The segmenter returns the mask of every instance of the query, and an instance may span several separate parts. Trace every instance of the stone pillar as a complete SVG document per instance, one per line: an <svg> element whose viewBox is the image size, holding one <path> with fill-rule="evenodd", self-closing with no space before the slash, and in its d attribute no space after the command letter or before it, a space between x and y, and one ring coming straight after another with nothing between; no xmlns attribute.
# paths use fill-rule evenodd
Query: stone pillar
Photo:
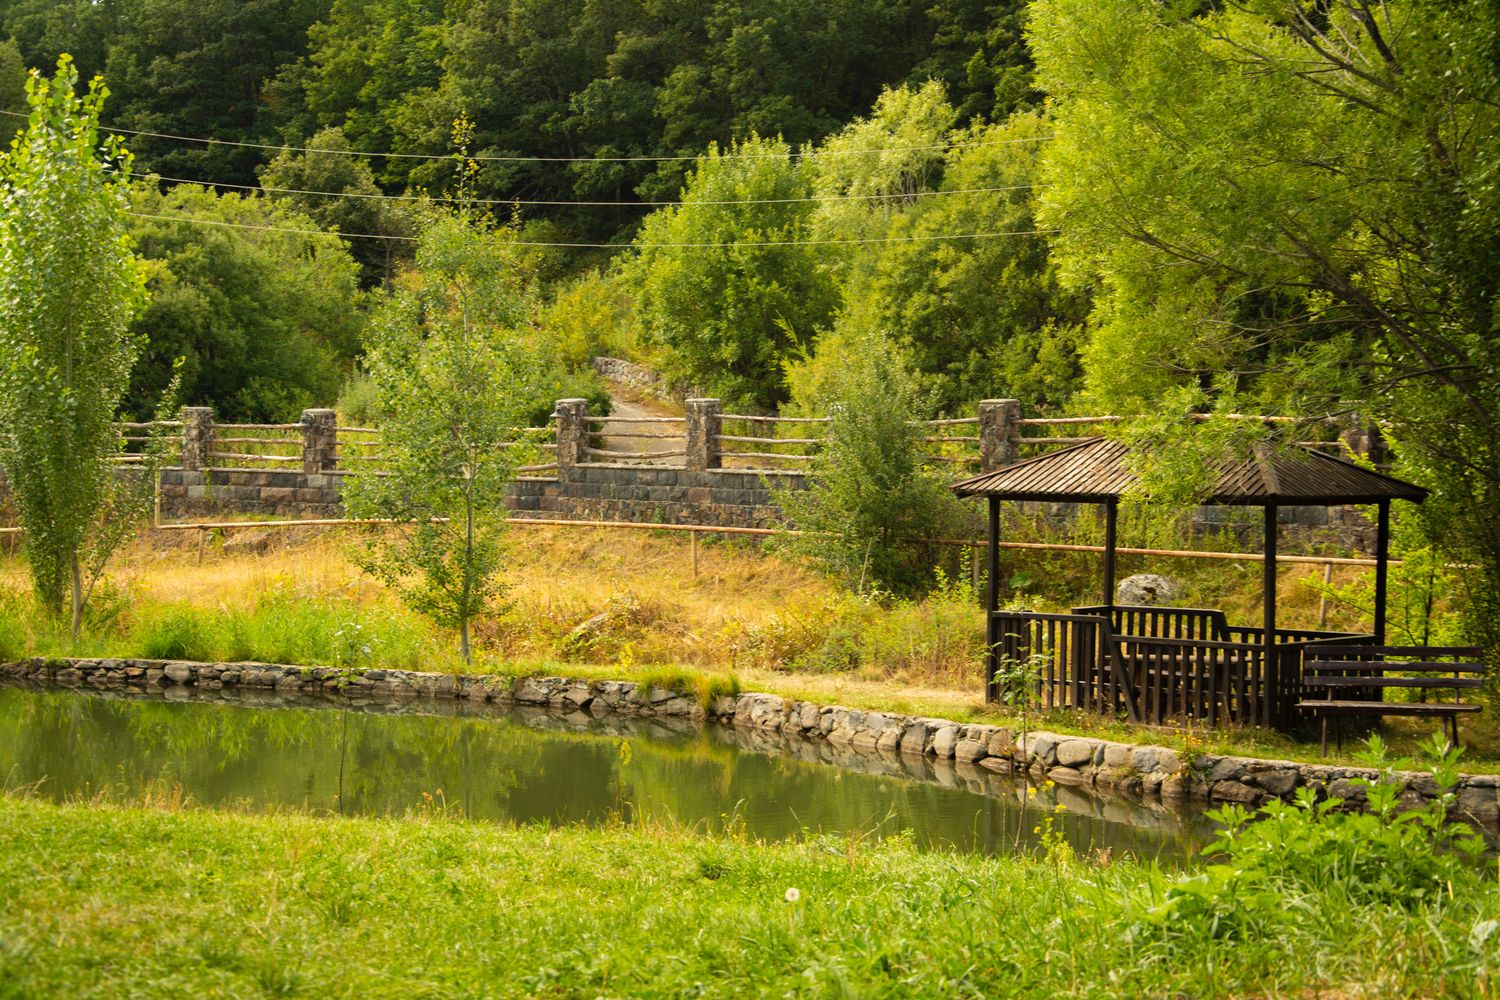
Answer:
<svg viewBox="0 0 1500 1000"><path fill-rule="evenodd" d="M556 455L559 471L575 465L588 462L589 432L588 400L580 398L569 398L556 401L554 416L556 423Z"/></svg>
<svg viewBox="0 0 1500 1000"><path fill-rule="evenodd" d="M686 467L691 470L718 469L721 465L719 438L721 431L721 400L714 398L695 398L686 400Z"/></svg>
<svg viewBox="0 0 1500 1000"><path fill-rule="evenodd" d="M182 428L181 467L187 471L200 471L210 467L214 433L213 407L183 407L181 413Z"/></svg>
<svg viewBox="0 0 1500 1000"><path fill-rule="evenodd" d="M1373 422L1365 423L1352 423L1340 432L1340 440L1353 454L1366 457L1377 466L1384 467L1389 463L1389 457L1385 442L1378 425Z"/></svg>
<svg viewBox="0 0 1500 1000"><path fill-rule="evenodd" d="M990 472L1017 461L1019 430L1015 422L1020 418L1020 402L1015 399L992 399L980 401L977 409L980 444L981 472Z"/></svg>
<svg viewBox="0 0 1500 1000"><path fill-rule="evenodd" d="M303 442L303 471L307 474L318 474L335 470L338 464L337 449L336 412L331 409L309 409L303 411L300 422L302 426Z"/></svg>

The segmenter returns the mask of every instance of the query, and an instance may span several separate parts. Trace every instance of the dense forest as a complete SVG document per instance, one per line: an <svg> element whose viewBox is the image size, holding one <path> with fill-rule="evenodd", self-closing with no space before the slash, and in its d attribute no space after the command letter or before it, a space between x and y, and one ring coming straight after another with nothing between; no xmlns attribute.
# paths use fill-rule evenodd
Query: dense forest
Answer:
<svg viewBox="0 0 1500 1000"><path fill-rule="evenodd" d="M761 411L828 412L861 368L903 385L898 398L925 416L966 412L977 398L1015 396L1031 411L1104 410L1151 417L1146 431L1171 441L1173 419L1197 410L1329 415L1383 421L1408 473L1437 488L1427 518L1452 555L1484 565L1487 594L1500 593L1500 381L1493 369L1500 324L1500 5L1497 0L1200 4L1123 0L871 0L852 2L624 0L0 0L0 113L18 116L27 66L48 70L63 51L110 88L105 118L135 153L135 245L150 262L151 305L137 322L151 342L131 397L143 414L181 356L185 402L210 402L231 418L283 418L342 394L346 410L360 404L360 331L392 288L413 280L413 246L434 214L459 199L490 214L524 316L495 335L526 342L552 366L538 391L598 394L587 361L599 352L635 356L691 387Z"/></svg>

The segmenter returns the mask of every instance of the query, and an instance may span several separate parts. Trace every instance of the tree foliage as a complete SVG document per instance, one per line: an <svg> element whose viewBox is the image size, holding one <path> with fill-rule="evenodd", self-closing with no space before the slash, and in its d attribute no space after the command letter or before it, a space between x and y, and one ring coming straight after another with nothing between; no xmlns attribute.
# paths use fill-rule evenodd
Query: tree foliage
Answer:
<svg viewBox="0 0 1500 1000"><path fill-rule="evenodd" d="M319 234L313 220L263 198L220 195L196 185L178 185L161 194L152 186L137 186L132 193L130 227L140 256L147 261L151 302L138 318L135 329L150 339L130 387L130 408L141 416L153 410L178 358L184 359L181 371L183 400L191 405L213 405L222 419L267 422L295 419L304 407L329 405L360 346L361 316L357 266L340 240Z"/></svg>
<svg viewBox="0 0 1500 1000"><path fill-rule="evenodd" d="M1340 0L1313 8L1281 0L1198 8L1115 0L1087 5L1038 0L1030 30L1041 85L1049 92L1057 137L1048 154L1042 221L1062 230L1056 244L1063 268L1076 282L1100 283L1087 359L1089 392L1103 406L1137 412L1186 385L1211 404L1305 413L1345 412L1387 420L1409 474L1436 490L1426 512L1434 535L1454 558L1477 563L1473 634L1500 650L1500 383L1494 364L1500 342L1500 192L1493 180L1500 150L1500 14L1487 0L1460 2Z"/></svg>
<svg viewBox="0 0 1500 1000"><path fill-rule="evenodd" d="M851 586L905 592L930 584L939 549L932 541L962 518L945 480L921 465L923 430L915 423L924 409L918 382L902 352L881 334L867 331L845 343L844 363L819 390L818 406L832 417L825 445L810 466L808 490L781 490L776 496L794 527L805 534L787 537L787 544Z"/></svg>
<svg viewBox="0 0 1500 1000"><path fill-rule="evenodd" d="M470 659L470 623L500 600L506 492L524 452L510 445L538 393L538 367L510 333L522 320L525 305L516 273L516 253L507 230L488 231L467 211L430 217L422 233L414 267L381 302L368 329L365 367L378 392L386 475L357 477L348 484L345 503L351 517L392 519L397 525L373 530L367 544L354 550L355 558L366 570L395 588L411 608L459 632L461 654Z"/></svg>
<svg viewBox="0 0 1500 1000"><path fill-rule="evenodd" d="M656 212L646 220L637 242L639 257L627 265L626 277L640 289L637 317L644 340L666 346L674 375L706 392L713 392L739 405L769 410L786 397L781 365L798 343L809 342L834 311L837 291L817 246L808 243L810 206L805 200L811 191L807 169L793 160L785 142L753 138L721 152L715 147L699 160L682 194L683 204ZM748 200L780 200L770 204L744 204Z"/></svg>
<svg viewBox="0 0 1500 1000"><path fill-rule="evenodd" d="M97 124L107 91L96 77L82 98L73 93L79 78L70 60L62 58L52 81L35 74L26 84L30 113L26 128L0 160L0 444L0 456L26 538L26 550L37 594L45 606L60 612L71 589L73 632L77 634L89 586L134 513L126 509L134 493L104 459L122 449L119 431L112 425L141 346L130 325L145 299L142 269L132 252L125 225L129 157L114 139L101 139Z"/></svg>

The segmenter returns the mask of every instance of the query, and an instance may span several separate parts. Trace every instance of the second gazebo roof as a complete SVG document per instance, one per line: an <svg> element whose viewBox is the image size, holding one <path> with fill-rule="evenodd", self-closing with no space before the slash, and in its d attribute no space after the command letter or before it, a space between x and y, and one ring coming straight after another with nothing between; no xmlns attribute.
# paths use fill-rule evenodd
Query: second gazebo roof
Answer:
<svg viewBox="0 0 1500 1000"><path fill-rule="evenodd" d="M1426 499L1428 490L1304 446L1272 447L1261 445L1248 457L1227 458L1212 463L1217 476L1212 494L1202 502L1217 505L1258 506L1332 505L1370 503L1396 498L1419 503ZM1078 502L1103 502L1120 497L1139 481L1129 461L1131 449L1125 442L1099 437L966 479L950 487L960 496L979 496L1018 500Z"/></svg>

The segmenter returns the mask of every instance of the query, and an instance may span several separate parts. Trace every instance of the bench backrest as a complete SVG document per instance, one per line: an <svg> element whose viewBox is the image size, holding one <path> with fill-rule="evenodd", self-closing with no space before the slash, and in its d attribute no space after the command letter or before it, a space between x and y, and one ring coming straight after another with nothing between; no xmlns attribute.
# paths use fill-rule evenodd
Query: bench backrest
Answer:
<svg viewBox="0 0 1500 1000"><path fill-rule="evenodd" d="M1324 690L1329 698L1372 692L1386 688L1405 688L1423 691L1453 691L1456 700L1461 701L1463 691L1481 688L1485 670L1477 647L1320 645L1311 650L1304 664L1304 686Z"/></svg>

